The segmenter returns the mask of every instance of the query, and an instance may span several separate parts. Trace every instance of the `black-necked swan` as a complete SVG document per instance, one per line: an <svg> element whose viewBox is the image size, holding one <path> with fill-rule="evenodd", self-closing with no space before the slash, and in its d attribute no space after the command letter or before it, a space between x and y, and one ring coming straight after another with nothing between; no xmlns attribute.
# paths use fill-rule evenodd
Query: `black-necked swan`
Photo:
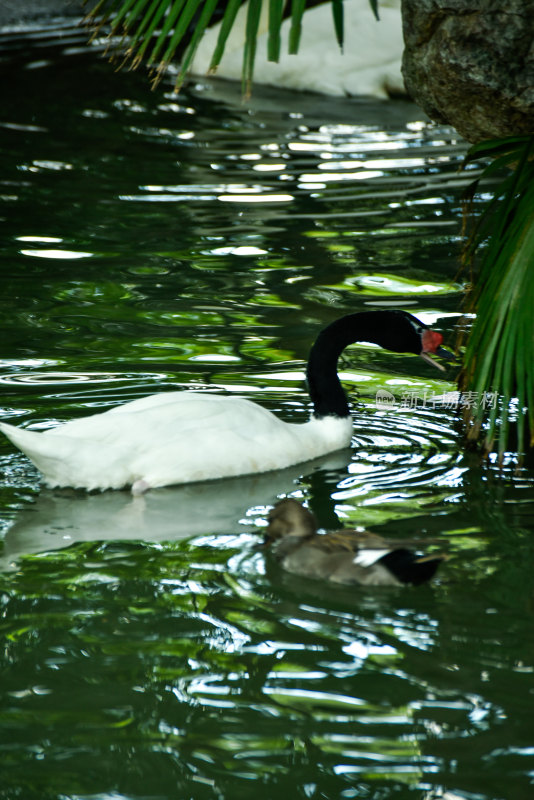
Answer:
<svg viewBox="0 0 534 800"><path fill-rule="evenodd" d="M269 513L268 526L264 531L264 542L266 546L272 545L274 558L289 572L308 578L327 580L333 583L383 586L418 585L431 579L446 556L442 554L420 556L415 552L421 544L413 540L386 540L377 534L366 531L342 530L324 534L317 533L317 523L312 513L293 498L284 498Z"/></svg>
<svg viewBox="0 0 534 800"><path fill-rule="evenodd" d="M271 471L309 460L349 446L352 433L352 422L346 397L337 374L337 358L348 345L361 341L375 343L391 351L417 354L439 367L429 354L450 355L441 347L442 335L430 329L410 313L398 310L351 313L333 322L320 333L311 350L307 368L308 389L314 407L311 417L306 423L287 423L254 402L242 398L189 391L165 392L132 401L98 414L77 419L41 433L0 423L0 429L38 467L49 487L67 487L106 490L131 486L134 493L157 487Z"/></svg>

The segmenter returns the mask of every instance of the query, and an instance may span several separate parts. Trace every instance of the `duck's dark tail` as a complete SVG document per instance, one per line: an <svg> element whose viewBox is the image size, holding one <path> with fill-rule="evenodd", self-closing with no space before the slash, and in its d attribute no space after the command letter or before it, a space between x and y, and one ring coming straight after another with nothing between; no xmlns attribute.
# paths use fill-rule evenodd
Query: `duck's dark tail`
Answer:
<svg viewBox="0 0 534 800"><path fill-rule="evenodd" d="M385 566L400 582L415 585L419 585L431 579L435 574L441 562L447 559L446 555L417 556L413 551L404 548L398 548L384 555L378 562Z"/></svg>

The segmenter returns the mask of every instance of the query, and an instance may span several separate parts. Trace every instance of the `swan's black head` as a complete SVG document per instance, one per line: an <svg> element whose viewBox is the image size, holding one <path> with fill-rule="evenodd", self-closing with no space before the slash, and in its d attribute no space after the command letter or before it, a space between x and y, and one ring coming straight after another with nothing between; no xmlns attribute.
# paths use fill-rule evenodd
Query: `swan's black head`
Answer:
<svg viewBox="0 0 534 800"><path fill-rule="evenodd" d="M369 330L372 336L369 340L392 352L419 354L424 360L442 370L445 368L433 359L431 355L437 355L449 359L454 356L442 347L443 337L441 333L434 331L410 313L400 310L365 312L359 315L359 327L361 323L361 317L366 316Z"/></svg>
<svg viewBox="0 0 534 800"><path fill-rule="evenodd" d="M314 409L314 415L318 417L333 416L344 417L349 415L349 407L337 374L337 361L344 348L356 342L371 342L387 350L400 353L412 353L418 355L441 370L445 369L432 358L433 354L446 358L454 357L440 346L443 339L441 334L429 328L421 321L407 312L400 310L377 310L349 314L332 323L320 333L311 350L307 370L308 386Z"/></svg>

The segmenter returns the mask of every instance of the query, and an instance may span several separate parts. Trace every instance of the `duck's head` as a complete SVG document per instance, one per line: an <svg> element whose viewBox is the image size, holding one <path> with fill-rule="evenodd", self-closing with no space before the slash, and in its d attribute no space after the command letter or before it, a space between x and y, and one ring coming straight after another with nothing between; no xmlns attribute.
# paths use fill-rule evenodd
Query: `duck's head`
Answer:
<svg viewBox="0 0 534 800"><path fill-rule="evenodd" d="M268 518L269 523L265 533L264 543L267 545L276 540L286 536L291 536L303 538L307 538L314 535L317 529L317 524L314 515L297 501L291 498L285 498L277 503L269 513Z"/></svg>

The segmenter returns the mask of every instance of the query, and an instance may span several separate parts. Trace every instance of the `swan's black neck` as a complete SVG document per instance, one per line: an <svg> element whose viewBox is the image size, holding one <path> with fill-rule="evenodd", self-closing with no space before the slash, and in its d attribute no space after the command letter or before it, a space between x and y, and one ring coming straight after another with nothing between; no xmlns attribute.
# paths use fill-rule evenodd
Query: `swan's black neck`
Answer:
<svg viewBox="0 0 534 800"><path fill-rule="evenodd" d="M421 339L421 331L426 327L418 320L406 312L395 310L391 311L374 311L351 314L336 320L321 332L311 349L307 369L307 377L309 393L314 407L314 415L318 417L328 416L347 417L350 413L346 396L337 374L337 364L339 356L347 346L359 341L371 342L392 351L420 353L422 348Z"/></svg>
<svg viewBox="0 0 534 800"><path fill-rule="evenodd" d="M340 324L344 318L333 323L322 331L311 348L307 366L307 379L308 389L313 405L313 412L315 416L320 417L331 415L342 417L349 416L350 412L346 396L339 379L337 372L337 365L340 353L355 340L348 338L346 328Z"/></svg>

